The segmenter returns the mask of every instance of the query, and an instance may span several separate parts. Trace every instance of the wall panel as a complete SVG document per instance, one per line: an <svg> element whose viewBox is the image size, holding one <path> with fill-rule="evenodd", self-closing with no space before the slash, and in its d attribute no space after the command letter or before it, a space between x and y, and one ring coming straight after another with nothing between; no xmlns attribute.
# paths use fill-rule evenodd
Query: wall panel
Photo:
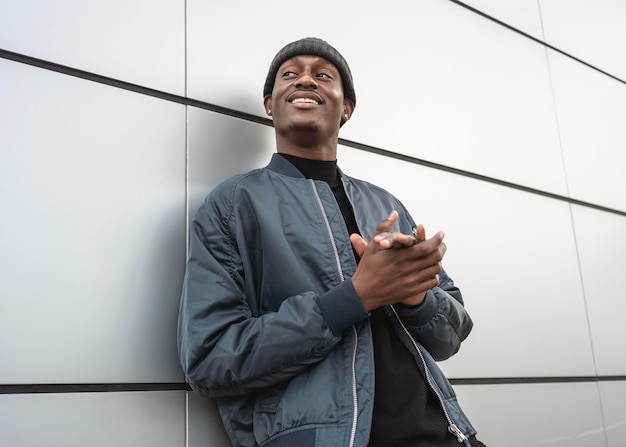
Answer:
<svg viewBox="0 0 626 447"><path fill-rule="evenodd" d="M595 71L553 51L548 51L561 138L565 168L571 197L623 211L626 211L626 178L623 174L623 168L626 164L626 125L626 85Z"/></svg>
<svg viewBox="0 0 626 447"><path fill-rule="evenodd" d="M607 439L607 447L621 447L626 437L626 412L624 409L624 403L626 399L626 383L622 381L604 382L599 384L599 388L601 393L602 409L605 422L605 427Z"/></svg>
<svg viewBox="0 0 626 447"><path fill-rule="evenodd" d="M30 0L22 1L0 0L0 48L126 81L178 94L184 94L185 23L184 16L184 0L109 0L105 2L73 0L57 0L53 2L42 0Z"/></svg>
<svg viewBox="0 0 626 447"><path fill-rule="evenodd" d="M525 447L533 446L602 447L613 447L606 443L597 384L591 383L556 383L552 384L527 384L476 386L456 386L457 395L464 408L472 417L473 423L479 427L479 437L488 446Z"/></svg>
<svg viewBox="0 0 626 447"><path fill-rule="evenodd" d="M578 250L594 350L597 373L601 375L619 375L626 376L626 353L624 340L626 340L626 328L624 324L626 311L625 289L626 291L626 217L575 206L573 212Z"/></svg>
<svg viewBox="0 0 626 447"><path fill-rule="evenodd" d="M185 436L184 391L171 392L45 394L0 395L0 412L2 423L0 434L0 446L10 446L89 447L134 447L141 446L164 447L184 446Z"/></svg>
<svg viewBox="0 0 626 447"><path fill-rule="evenodd" d="M270 127L222 115L191 107L188 113L189 130L188 145L188 157L189 171L188 175L189 191L189 219L191 220L204 199L212 189L222 181L238 173L244 173L250 170L264 166L268 163L272 154L276 151L274 145L274 130Z"/></svg>
<svg viewBox="0 0 626 447"><path fill-rule="evenodd" d="M187 415L188 419L188 447L207 447L207 445L218 447L225 446L229 446L230 442L223 425L214 400L201 397L192 392L188 392L188 399Z"/></svg>
<svg viewBox="0 0 626 447"><path fill-rule="evenodd" d="M0 383L34 383L132 381L178 381L183 378L176 360L175 327L184 264L185 132L184 106L0 59L0 85L12 87L0 89L0 226L0 263L4 278L0 283L0 350L2 357Z"/></svg>

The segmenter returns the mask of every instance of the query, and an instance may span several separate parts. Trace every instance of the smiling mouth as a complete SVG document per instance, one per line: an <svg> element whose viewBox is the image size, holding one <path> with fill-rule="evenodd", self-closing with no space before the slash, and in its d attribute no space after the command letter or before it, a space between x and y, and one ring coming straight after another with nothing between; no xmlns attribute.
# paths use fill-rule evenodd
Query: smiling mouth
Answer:
<svg viewBox="0 0 626 447"><path fill-rule="evenodd" d="M296 98L290 101L294 104L301 103L307 103L312 104L319 105L319 103L317 100L310 98Z"/></svg>

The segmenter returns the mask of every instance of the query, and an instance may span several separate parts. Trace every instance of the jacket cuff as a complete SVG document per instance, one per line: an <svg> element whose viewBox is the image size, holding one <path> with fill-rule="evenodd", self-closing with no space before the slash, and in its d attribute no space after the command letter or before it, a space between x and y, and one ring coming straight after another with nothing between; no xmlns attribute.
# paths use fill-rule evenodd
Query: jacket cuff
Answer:
<svg viewBox="0 0 626 447"><path fill-rule="evenodd" d="M362 304L353 286L350 277L338 286L318 297L318 303L321 313L329 328L335 336L339 336L346 329L352 325L370 316Z"/></svg>
<svg viewBox="0 0 626 447"><path fill-rule="evenodd" d="M432 289L427 291L423 302L415 306L410 306L399 304L397 307L401 315L410 320L412 326L422 326L426 324L437 314L439 307L438 299Z"/></svg>

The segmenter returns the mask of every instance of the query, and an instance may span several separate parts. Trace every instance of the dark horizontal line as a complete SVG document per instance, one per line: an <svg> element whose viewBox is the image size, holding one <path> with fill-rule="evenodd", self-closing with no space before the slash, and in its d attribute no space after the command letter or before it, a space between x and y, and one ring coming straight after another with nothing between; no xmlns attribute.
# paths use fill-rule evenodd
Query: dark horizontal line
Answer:
<svg viewBox="0 0 626 447"><path fill-rule="evenodd" d="M454 385L490 385L513 384L536 384L559 383L576 383L597 382L626 381L626 376L563 376L561 377L512 377L490 378L463 378L449 379L450 383Z"/></svg>
<svg viewBox="0 0 626 447"><path fill-rule="evenodd" d="M162 91L119 80L33 57L0 49L0 57L17 62L103 84L184 105L190 106L268 126L273 126L273 122L269 119L253 114ZM573 204L619 215L626 216L626 212L592 203L575 199L479 174L425 160L365 144L340 138L339 143L346 146L387 157L478 180L566 202ZM535 40L532 36L527 36Z"/></svg>
<svg viewBox="0 0 626 447"><path fill-rule="evenodd" d="M339 143L346 146L391 158L428 167L434 169L502 186L554 199L619 215L626 216L626 211L623 211L576 199L533 188L518 184L483 175L421 159L403 154L390 151L361 143L345 140L340 138Z"/></svg>
<svg viewBox="0 0 626 447"><path fill-rule="evenodd" d="M109 77L82 70L64 65L6 50L0 48L0 57L8 60L52 71L106 85L184 105L191 106L222 114L239 118L265 125L272 124L271 120L256 115L217 105L174 94Z"/></svg>
<svg viewBox="0 0 626 447"><path fill-rule="evenodd" d="M182 382L180 383L109 383L75 384L0 384L0 395L5 394L25 394L60 393L88 393L111 392L126 392L149 391L189 391L191 389L187 383Z"/></svg>
<svg viewBox="0 0 626 447"><path fill-rule="evenodd" d="M191 387L186 382L175 382L173 383L101 383L79 384L0 384L0 395L19 394L60 394L83 393L124 392L167 391L191 391ZM450 383L454 385L484 385L521 384L572 383L619 381L626 382L626 376L567 376L563 377L513 377L491 378L449 378Z"/></svg>

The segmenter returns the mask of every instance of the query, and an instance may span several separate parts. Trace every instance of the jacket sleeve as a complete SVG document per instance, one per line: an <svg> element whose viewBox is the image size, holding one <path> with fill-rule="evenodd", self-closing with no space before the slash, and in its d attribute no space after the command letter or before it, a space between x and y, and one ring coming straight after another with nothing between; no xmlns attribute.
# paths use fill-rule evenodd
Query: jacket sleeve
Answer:
<svg viewBox="0 0 626 447"><path fill-rule="evenodd" d="M236 241L228 224L228 214L205 202L194 220L191 231L189 255L181 299L178 326L178 343L179 359L189 383L198 394L214 397L240 395L288 380L326 357L341 337L324 316L324 303L342 301L353 292L350 283L345 282L319 297L311 291L285 298L277 311L256 315L245 297L245 276Z"/></svg>
<svg viewBox="0 0 626 447"><path fill-rule="evenodd" d="M399 304L394 307L404 327L408 330L412 337L426 349L436 361L440 361L448 359L458 351L462 342L467 338L473 326L473 322L464 307L461 293L447 273L443 270L440 274L440 286L428 291L423 302L417 306L406 306Z"/></svg>

